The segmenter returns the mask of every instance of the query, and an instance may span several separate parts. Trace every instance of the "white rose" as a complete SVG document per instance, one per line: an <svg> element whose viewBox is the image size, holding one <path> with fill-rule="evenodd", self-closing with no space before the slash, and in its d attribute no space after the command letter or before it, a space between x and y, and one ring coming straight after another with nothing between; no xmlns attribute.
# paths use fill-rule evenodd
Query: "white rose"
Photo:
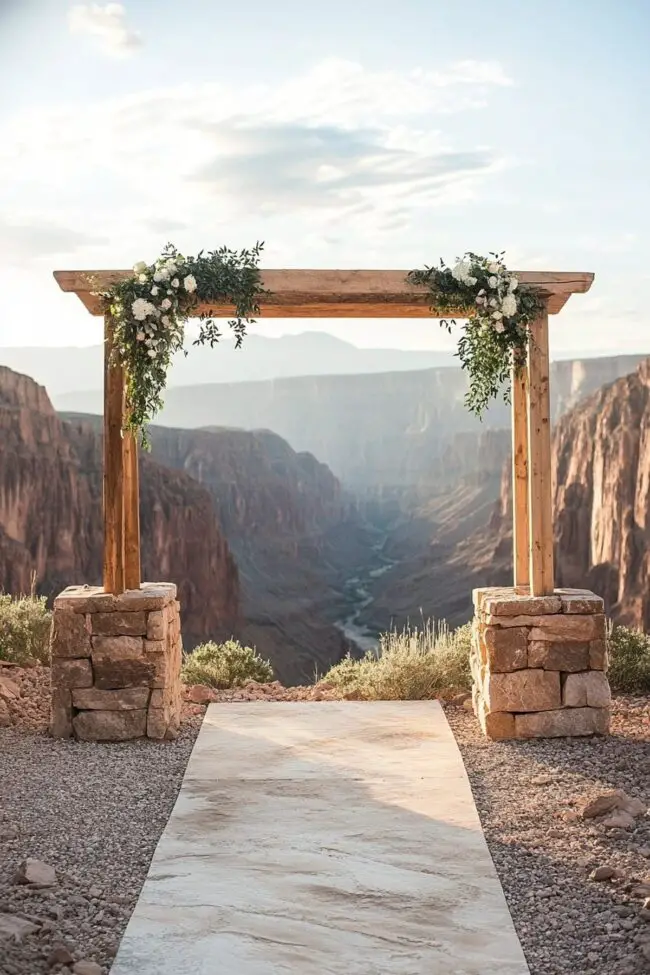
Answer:
<svg viewBox="0 0 650 975"><path fill-rule="evenodd" d="M160 289L155 285L151 288L151 295L154 296L158 295Z"/></svg>
<svg viewBox="0 0 650 975"><path fill-rule="evenodd" d="M173 288L177 288L179 287L180 283L178 278L174 278L171 282L171 284Z"/></svg>
<svg viewBox="0 0 650 975"><path fill-rule="evenodd" d="M145 333L141 331L139 331L136 336L138 342L139 341L144 341L145 339Z"/></svg>
<svg viewBox="0 0 650 975"><path fill-rule="evenodd" d="M517 289L518 285L518 279L515 277L511 277L509 281L509 288L510 292L514 292Z"/></svg>
<svg viewBox="0 0 650 975"><path fill-rule="evenodd" d="M166 263L166 268L170 276L170 277L176 274L177 268L173 260L174 259L169 259Z"/></svg>
<svg viewBox="0 0 650 975"><path fill-rule="evenodd" d="M184 279L183 284L186 291L190 293L196 291L197 285L194 275L187 275Z"/></svg>
<svg viewBox="0 0 650 975"><path fill-rule="evenodd" d="M159 268L154 274L154 282L165 282L169 280L170 274L166 268Z"/></svg>
<svg viewBox="0 0 650 975"><path fill-rule="evenodd" d="M149 312L150 306L149 302L142 298L138 298L133 301L131 308L133 316L137 321L144 321L144 320Z"/></svg>
<svg viewBox="0 0 650 975"><path fill-rule="evenodd" d="M502 333L505 329L504 323L500 320L499 320L494 323L494 328L498 333Z"/></svg>
<svg viewBox="0 0 650 975"><path fill-rule="evenodd" d="M143 261L138 261L133 267L134 274L139 275L143 274L147 269L148 265Z"/></svg>
<svg viewBox="0 0 650 975"><path fill-rule="evenodd" d="M502 319L502 313L498 311L494 311L492 314L492 318L496 321L498 321Z"/></svg>
<svg viewBox="0 0 650 975"><path fill-rule="evenodd" d="M497 287L498 283L498 281L497 277L493 276L489 278L488 283L489 287L493 289Z"/></svg>
<svg viewBox="0 0 650 975"><path fill-rule="evenodd" d="M499 270L499 265L495 263L490 263L492 264L489 264L487 269L490 274L494 275L498 274Z"/></svg>
<svg viewBox="0 0 650 975"><path fill-rule="evenodd" d="M489 303L490 307L496 308L498 304L497 300L494 298L493 298L489 300Z"/></svg>
<svg viewBox="0 0 650 975"><path fill-rule="evenodd" d="M484 304L485 302L485 298L481 296L477 296L476 300L476 304L480 306Z"/></svg>
<svg viewBox="0 0 650 975"><path fill-rule="evenodd" d="M163 310L167 310L172 306L172 302L169 298L165 298L161 303L161 307Z"/></svg>
<svg viewBox="0 0 650 975"><path fill-rule="evenodd" d="M147 281L147 275L145 274L140 274L138 277L139 282L142 283L146 283Z"/></svg>
<svg viewBox="0 0 650 975"><path fill-rule="evenodd" d="M167 327L170 325L170 320L168 316L162 316L162 324Z"/></svg>
<svg viewBox="0 0 650 975"><path fill-rule="evenodd" d="M510 317L517 313L517 301L512 293L508 293L504 298L501 306L503 315Z"/></svg>
<svg viewBox="0 0 650 975"><path fill-rule="evenodd" d="M167 289L167 295L172 295L174 293L172 289L170 288L171 289Z"/></svg>
<svg viewBox="0 0 650 975"><path fill-rule="evenodd" d="M155 358L157 354L157 353L154 349L150 349L148 350L148 354L151 358Z"/></svg>
<svg viewBox="0 0 650 975"><path fill-rule="evenodd" d="M474 277L470 275L469 274L465 280L465 283L470 286L474 286L477 282L477 278Z"/></svg>

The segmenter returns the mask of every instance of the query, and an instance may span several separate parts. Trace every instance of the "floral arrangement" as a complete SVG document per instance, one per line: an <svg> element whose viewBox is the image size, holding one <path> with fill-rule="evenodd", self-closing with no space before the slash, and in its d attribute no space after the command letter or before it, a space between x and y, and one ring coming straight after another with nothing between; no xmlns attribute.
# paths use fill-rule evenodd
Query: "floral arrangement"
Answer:
<svg viewBox="0 0 650 975"><path fill-rule="evenodd" d="M233 304L236 316L228 322L236 336L236 346L240 347L248 325L259 312L259 299L262 293L258 263L263 244L258 242L252 250L232 251L224 247L206 254L202 251L195 257L185 257L171 244L167 244L159 258L152 264L141 261L134 265L133 275L112 285L109 290L100 292L105 313L111 316L113 328L113 360L124 368L126 393L123 429L140 435L143 447L150 447L145 427L162 406L162 397L173 355L184 349L184 325L200 305ZM210 314L200 314L201 326L195 345L209 343L212 348L222 336Z"/></svg>
<svg viewBox="0 0 650 975"><path fill-rule="evenodd" d="M481 418L489 403L503 388L505 401L510 401L510 381L512 368L517 372L525 365L531 325L544 309L543 297L538 289L519 284L518 279L508 271L503 261L505 252L492 253L485 258L469 252L450 269L441 259L438 266L413 271L407 276L410 283L426 286L429 291L431 311L436 314L468 313L456 351L462 367L468 371L469 387L465 400L468 409ZM441 323L450 333L456 321L442 318Z"/></svg>

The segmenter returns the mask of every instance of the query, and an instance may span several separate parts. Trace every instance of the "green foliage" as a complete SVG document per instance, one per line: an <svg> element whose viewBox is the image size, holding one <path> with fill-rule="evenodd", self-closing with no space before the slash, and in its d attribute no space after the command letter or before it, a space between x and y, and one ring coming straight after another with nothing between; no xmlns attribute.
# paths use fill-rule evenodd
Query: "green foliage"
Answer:
<svg viewBox="0 0 650 975"><path fill-rule="evenodd" d="M21 665L34 660L48 666L50 661L49 642L52 614L47 608L45 598L33 595L16 597L0 593L0 659Z"/></svg>
<svg viewBox="0 0 650 975"><path fill-rule="evenodd" d="M525 364L531 325L543 309L543 301L538 290L518 283L517 279L508 272L503 262L504 252L491 254L486 258L467 252L452 270L441 259L438 266L410 272L407 280L429 290L431 310L435 316L466 312L467 317L456 353L469 376L469 387L465 400L467 408L481 418L490 401L496 398L502 388L506 402L510 401L510 383L512 366L518 371ZM441 318L441 325L451 332L456 320Z"/></svg>
<svg viewBox="0 0 650 975"><path fill-rule="evenodd" d="M273 669L269 661L262 660L254 648L241 645L238 641L229 640L220 644L209 642L201 645L192 652L185 655L182 671L182 680L186 685L203 684L216 689L225 689L241 686L250 679L261 683L268 683L274 679Z"/></svg>
<svg viewBox="0 0 650 975"><path fill-rule="evenodd" d="M234 306L236 316L228 323L235 333L237 348L241 345L247 326L259 312L259 299L263 292L258 265L263 243L258 243L250 250L232 251L225 247L206 253L202 251L195 257L184 257L170 242L152 266L142 261L135 265L133 275L112 285L107 291L94 291L102 297L105 312L112 316L114 340L113 361L124 367L126 380L125 429L140 434L143 446L149 447L146 426L163 405L162 397L173 355L183 349L185 323L200 304L229 304ZM212 317L202 313L200 333L194 344L216 345L221 335Z"/></svg>
<svg viewBox="0 0 650 975"><path fill-rule="evenodd" d="M608 676L612 690L619 693L642 694L650 693L650 637L643 633L624 626L613 625L610 623L608 627L608 647L609 663Z"/></svg>
<svg viewBox="0 0 650 975"><path fill-rule="evenodd" d="M343 692L352 692L367 700L424 700L468 690L471 685L469 662L471 633L471 623L452 631L445 622L428 621L419 629L408 626L400 632L392 631L381 636L377 653L369 652L359 661L348 656L328 672L323 679Z"/></svg>

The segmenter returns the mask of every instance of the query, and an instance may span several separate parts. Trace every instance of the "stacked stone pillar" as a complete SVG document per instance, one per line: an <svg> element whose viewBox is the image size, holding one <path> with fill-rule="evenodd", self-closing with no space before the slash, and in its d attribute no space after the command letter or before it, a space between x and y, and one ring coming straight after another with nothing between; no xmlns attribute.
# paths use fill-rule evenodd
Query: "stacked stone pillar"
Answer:
<svg viewBox="0 0 650 975"><path fill-rule="evenodd" d="M182 644L179 605L176 599L176 585L164 583L144 583L139 590L131 590L119 595L106 594L102 588L69 587L55 599L51 638L51 734L55 737L76 737L83 740L119 741L143 737L156 739L175 738L180 726L182 694L181 682Z"/></svg>
<svg viewBox="0 0 650 975"><path fill-rule="evenodd" d="M471 666L473 682L473 706L484 733L491 739L507 739L607 734L609 729L611 694L606 674L607 662L605 618L603 600L588 590L556 589L552 596L531 597L525 587L474 589L475 616L472 633Z"/></svg>

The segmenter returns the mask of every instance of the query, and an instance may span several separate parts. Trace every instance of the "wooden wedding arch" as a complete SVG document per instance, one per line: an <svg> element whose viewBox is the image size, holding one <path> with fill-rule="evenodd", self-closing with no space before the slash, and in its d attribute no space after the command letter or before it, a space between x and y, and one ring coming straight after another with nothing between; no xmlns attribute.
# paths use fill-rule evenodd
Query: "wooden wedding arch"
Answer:
<svg viewBox="0 0 650 975"><path fill-rule="evenodd" d="M521 282L543 290L546 309L533 326L526 369L513 383L512 406L513 478L513 557L515 586L529 586L532 595L549 595L554 589L548 316L559 312L572 294L588 292L594 277L591 273L549 272L513 272ZM426 289L408 283L406 270L268 270L262 272L262 287L270 293L263 298L262 317L289 318L432 318ZM105 316L104 419L104 471L103 512L104 524L103 587L110 594L141 587L138 460L137 443L132 435L121 435L125 387L122 369L111 364L112 333L110 316ZM97 292L131 275L133 271L56 271L53 275L63 291L76 293L92 316L104 314ZM232 318L233 307L221 305L204 305L196 310L217 317Z"/></svg>

